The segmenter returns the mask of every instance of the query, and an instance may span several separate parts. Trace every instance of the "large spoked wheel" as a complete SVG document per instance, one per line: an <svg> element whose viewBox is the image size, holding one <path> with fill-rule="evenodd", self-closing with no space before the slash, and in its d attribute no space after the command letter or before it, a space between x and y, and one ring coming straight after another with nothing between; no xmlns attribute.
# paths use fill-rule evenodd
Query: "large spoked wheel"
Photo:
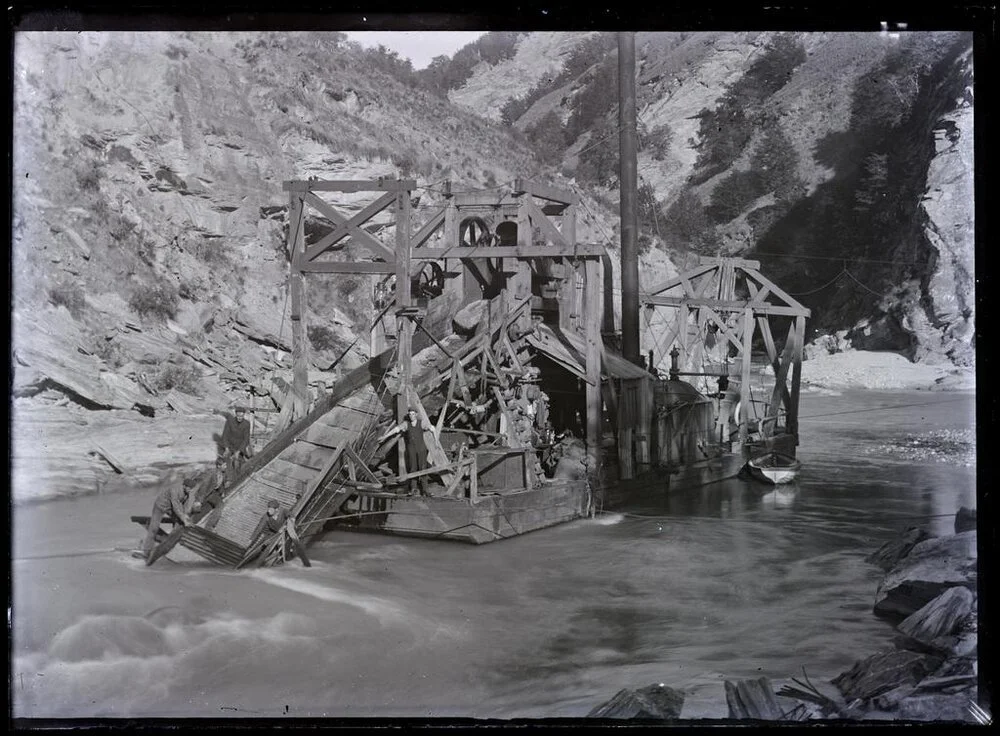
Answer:
<svg viewBox="0 0 1000 736"><path fill-rule="evenodd" d="M470 217L461 222L459 230L459 239L461 247L491 247L497 245L499 238L490 228L486 221L479 217ZM485 258L491 277L500 271L500 260L496 258Z"/></svg>
<svg viewBox="0 0 1000 736"><path fill-rule="evenodd" d="M422 297L433 298L441 295L444 291L445 279L444 272L441 266L436 262L431 261L424 264L414 279L412 287L414 294Z"/></svg>

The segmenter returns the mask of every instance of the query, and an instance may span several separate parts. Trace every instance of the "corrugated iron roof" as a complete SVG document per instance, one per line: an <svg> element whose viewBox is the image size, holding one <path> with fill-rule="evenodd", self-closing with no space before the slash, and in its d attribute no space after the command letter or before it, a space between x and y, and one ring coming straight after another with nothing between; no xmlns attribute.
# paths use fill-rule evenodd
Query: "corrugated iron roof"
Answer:
<svg viewBox="0 0 1000 736"><path fill-rule="evenodd" d="M527 340L531 345L578 377L586 380L586 344L584 339L574 333L557 329L549 325L541 324L535 334L528 336ZM621 379L652 379L651 374L606 347L603 355L606 361L601 374Z"/></svg>

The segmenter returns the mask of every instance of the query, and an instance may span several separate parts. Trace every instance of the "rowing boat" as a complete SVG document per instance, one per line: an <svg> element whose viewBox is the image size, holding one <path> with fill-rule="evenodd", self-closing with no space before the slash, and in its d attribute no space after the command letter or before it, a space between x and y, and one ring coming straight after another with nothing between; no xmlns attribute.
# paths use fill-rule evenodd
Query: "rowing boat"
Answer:
<svg viewBox="0 0 1000 736"><path fill-rule="evenodd" d="M772 451L750 459L744 467L748 475L757 480L775 485L779 485L791 482L796 478L801 467L801 462L792 456Z"/></svg>

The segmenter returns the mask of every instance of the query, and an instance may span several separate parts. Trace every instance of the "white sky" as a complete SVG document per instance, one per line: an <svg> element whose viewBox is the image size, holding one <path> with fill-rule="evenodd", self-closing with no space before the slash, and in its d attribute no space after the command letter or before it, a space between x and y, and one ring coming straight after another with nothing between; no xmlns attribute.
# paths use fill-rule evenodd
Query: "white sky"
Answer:
<svg viewBox="0 0 1000 736"><path fill-rule="evenodd" d="M353 31L346 34L350 40L355 41L366 47L374 47L380 44L411 60L414 69L421 69L427 66L435 56L444 55L451 56L460 48L476 40L485 32L455 31Z"/></svg>

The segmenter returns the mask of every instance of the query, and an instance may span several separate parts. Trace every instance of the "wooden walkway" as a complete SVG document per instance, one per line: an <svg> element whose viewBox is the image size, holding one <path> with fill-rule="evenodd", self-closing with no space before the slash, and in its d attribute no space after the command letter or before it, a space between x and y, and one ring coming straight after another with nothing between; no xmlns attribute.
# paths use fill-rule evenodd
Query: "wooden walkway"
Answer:
<svg viewBox="0 0 1000 736"><path fill-rule="evenodd" d="M383 402L385 368L389 365L389 356L381 355L350 374L308 414L275 439L239 471L227 493L214 529L205 528L208 516L182 532L176 542L216 564L237 567L247 564L263 548L263 565L277 561L284 533L265 535L255 540L254 533L266 512L268 501L275 500L287 511L296 533L303 544L322 530L325 520L335 513L353 492L352 480L374 481L359 453L372 443L382 418L389 415Z"/></svg>

